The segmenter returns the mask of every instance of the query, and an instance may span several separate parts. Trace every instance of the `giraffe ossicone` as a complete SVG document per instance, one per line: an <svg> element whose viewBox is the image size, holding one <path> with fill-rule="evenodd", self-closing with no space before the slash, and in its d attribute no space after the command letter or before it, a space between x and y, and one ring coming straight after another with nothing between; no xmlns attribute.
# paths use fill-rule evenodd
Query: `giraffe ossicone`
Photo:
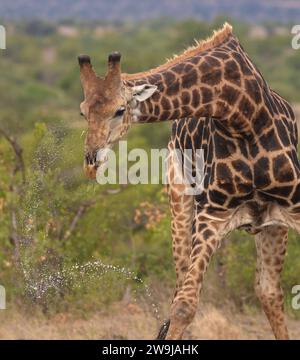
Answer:
<svg viewBox="0 0 300 360"><path fill-rule="evenodd" d="M174 163L170 158L168 175L169 179L168 187L172 220L173 251L177 280L169 321L160 334L168 339L180 339L195 315L203 279L211 258L221 244L223 238L234 229L243 228L255 235L257 254L257 265L255 290L277 339L287 339L288 333L284 319L283 294L279 283L286 250L288 227L300 230L300 168L297 152L298 135L295 116L289 103L271 89L234 35L230 24L225 24L222 29L214 33L213 37L199 43L155 69L135 74L121 73L120 56L109 57L107 73L103 79L97 76L87 57L81 57L80 73L84 94L81 111L87 119L88 129L85 146L85 170L88 176L94 177L101 162L97 160L97 152L106 146L110 147L123 136L134 123L173 121L172 134L168 149L193 150L189 161L193 166L195 159L195 149L204 149L204 172L203 191L198 195L186 195L185 184L175 184L176 172Z"/></svg>

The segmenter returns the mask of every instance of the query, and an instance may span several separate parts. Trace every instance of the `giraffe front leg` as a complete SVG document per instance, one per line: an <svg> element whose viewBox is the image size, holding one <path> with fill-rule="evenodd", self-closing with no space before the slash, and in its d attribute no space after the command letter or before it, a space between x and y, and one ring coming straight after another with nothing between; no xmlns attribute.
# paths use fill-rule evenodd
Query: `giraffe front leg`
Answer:
<svg viewBox="0 0 300 360"><path fill-rule="evenodd" d="M221 238L220 237L220 223L214 222L207 219L199 220L199 218L194 220L192 240L191 263L187 272L182 286L176 295L171 308L170 325L166 339L171 340L181 339L184 331L186 328L192 321L195 315L197 309L199 293L201 289L205 272L213 255L219 246Z"/></svg>
<svg viewBox="0 0 300 360"><path fill-rule="evenodd" d="M171 213L172 248L176 274L176 286L174 295L174 299L182 286L185 277L190 265L190 259L192 236L192 222L194 214L193 207L194 209L194 197L190 195L186 195L185 189L185 185L181 184L176 184L174 180L174 170L172 164L169 164L169 184L168 189ZM170 321L166 320L160 329L157 339L165 339L169 327Z"/></svg>
<svg viewBox="0 0 300 360"><path fill-rule="evenodd" d="M287 244L288 232L288 228L283 226L267 226L255 237L257 252L257 263L255 285L255 291L262 305L262 307L269 321L276 339L289 339L288 331L285 323L284 306L284 297L280 282L280 277L283 267Z"/></svg>
<svg viewBox="0 0 300 360"><path fill-rule="evenodd" d="M182 194L181 195L179 187L172 186L170 193L170 201L172 220L171 219L172 242L172 248L176 274L176 287L174 295L174 298L182 286L186 274L190 265L190 259L192 239L192 232L193 210L194 201L193 196Z"/></svg>

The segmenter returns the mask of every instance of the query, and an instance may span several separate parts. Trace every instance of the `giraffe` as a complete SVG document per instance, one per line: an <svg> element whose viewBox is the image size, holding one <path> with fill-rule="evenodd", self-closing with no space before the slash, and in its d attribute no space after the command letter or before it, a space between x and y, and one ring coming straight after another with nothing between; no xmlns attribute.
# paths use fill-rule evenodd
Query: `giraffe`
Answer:
<svg viewBox="0 0 300 360"><path fill-rule="evenodd" d="M188 195L184 184L176 184L174 180L175 169L174 162L169 160L169 183L168 188L172 220L171 224L174 260L177 280L169 318L161 327L158 339L181 339L185 330L194 318L205 274L212 257L220 246L224 237L235 229L244 229L255 236L257 259L255 282L255 291L262 305L276 339L285 339L289 337L284 315L284 298L280 283L280 278L287 246L287 236L289 227L300 232L300 167L297 155L297 130L295 116L289 103L270 88L235 36L230 25L226 22L221 30L217 30L209 39L200 42L157 68L134 74L121 73L120 62L121 55L116 52L109 55L107 72L104 78L97 76L92 66L90 57L86 55L79 56L80 74L85 100L80 104L81 114L87 119L88 129L86 137L84 170L88 177L95 178L98 167L106 160L103 149L112 147L128 130L132 124L165 121L173 121L169 149L204 149L204 179L202 192L197 195Z"/></svg>

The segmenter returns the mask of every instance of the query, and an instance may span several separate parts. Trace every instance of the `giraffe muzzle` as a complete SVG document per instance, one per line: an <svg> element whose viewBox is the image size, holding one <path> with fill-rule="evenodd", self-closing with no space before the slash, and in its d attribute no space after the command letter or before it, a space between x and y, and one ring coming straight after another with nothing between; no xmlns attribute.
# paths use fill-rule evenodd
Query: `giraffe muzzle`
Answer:
<svg viewBox="0 0 300 360"><path fill-rule="evenodd" d="M84 171L85 175L89 178L94 179L96 178L98 169L101 169L108 159L107 153L111 150L108 148L104 148L91 152L87 152L85 156L84 167Z"/></svg>
<svg viewBox="0 0 300 360"><path fill-rule="evenodd" d="M94 153L88 153L85 155L84 166L84 172L87 177L95 180L97 171L98 168L96 152Z"/></svg>

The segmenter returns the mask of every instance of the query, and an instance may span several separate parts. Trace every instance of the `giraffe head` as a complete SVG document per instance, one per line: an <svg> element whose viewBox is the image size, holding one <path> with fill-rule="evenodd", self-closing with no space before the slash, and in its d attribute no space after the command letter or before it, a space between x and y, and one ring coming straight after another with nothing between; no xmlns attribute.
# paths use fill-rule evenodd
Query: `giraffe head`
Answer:
<svg viewBox="0 0 300 360"><path fill-rule="evenodd" d="M84 100L80 105L80 112L86 118L88 125L88 129L85 142L85 154L84 169L87 176L91 178L95 178L98 167L105 162L106 158L107 150L127 132L132 122L136 121L139 113L138 107L138 103L147 100L156 90L156 86L147 84L131 87L122 82L120 64L121 55L116 52L109 55L108 60L108 69L104 78L97 76L92 66L90 57L86 55L82 55L78 57L80 68L80 77L84 95Z"/></svg>

